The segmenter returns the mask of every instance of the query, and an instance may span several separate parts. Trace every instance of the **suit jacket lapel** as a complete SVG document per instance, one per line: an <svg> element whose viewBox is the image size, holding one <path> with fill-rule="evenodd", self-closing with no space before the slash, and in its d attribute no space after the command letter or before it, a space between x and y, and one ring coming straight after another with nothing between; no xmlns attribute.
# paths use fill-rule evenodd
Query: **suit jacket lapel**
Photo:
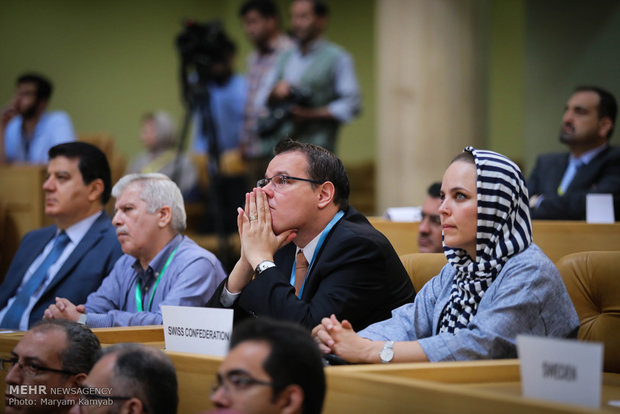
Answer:
<svg viewBox="0 0 620 414"><path fill-rule="evenodd" d="M0 295L0 304L4 304L10 298L14 296L22 281L28 269L32 263L42 252L49 241L52 240L55 235L57 228L53 225L49 230L49 231L43 234L40 239L33 241L38 243L37 245L25 246L26 251L23 257L19 259L24 264L23 273L19 275L15 275L7 274L5 277L5 284Z"/></svg>
<svg viewBox="0 0 620 414"><path fill-rule="evenodd" d="M600 153L587 164L581 166L578 171L573 180L569 185L568 190L575 189L578 191L582 191L587 190L591 187L595 180L595 177L609 149L609 147Z"/></svg>
<svg viewBox="0 0 620 414"><path fill-rule="evenodd" d="M54 287L69 274L70 271L80 262L84 255L96 245L102 237L102 232L104 231L104 227L105 220L109 220L109 217L103 212L92 225L56 274L51 282L46 288L46 292L50 290Z"/></svg>

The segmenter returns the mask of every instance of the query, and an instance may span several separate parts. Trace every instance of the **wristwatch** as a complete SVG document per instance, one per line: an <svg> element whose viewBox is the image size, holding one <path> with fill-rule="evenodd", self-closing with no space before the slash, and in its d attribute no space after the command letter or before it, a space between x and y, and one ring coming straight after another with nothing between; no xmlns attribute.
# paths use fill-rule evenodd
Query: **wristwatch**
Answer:
<svg viewBox="0 0 620 414"><path fill-rule="evenodd" d="M382 362L383 363L389 363L393 359L394 353L393 349L394 341L386 341L384 346L379 355Z"/></svg>
<svg viewBox="0 0 620 414"><path fill-rule="evenodd" d="M258 275L259 275L267 269L276 266L274 262L268 260L264 260L258 264L255 270L255 274Z"/></svg>
<svg viewBox="0 0 620 414"><path fill-rule="evenodd" d="M78 323L82 325L86 325L87 317L87 315L85 314L81 314L77 322Z"/></svg>

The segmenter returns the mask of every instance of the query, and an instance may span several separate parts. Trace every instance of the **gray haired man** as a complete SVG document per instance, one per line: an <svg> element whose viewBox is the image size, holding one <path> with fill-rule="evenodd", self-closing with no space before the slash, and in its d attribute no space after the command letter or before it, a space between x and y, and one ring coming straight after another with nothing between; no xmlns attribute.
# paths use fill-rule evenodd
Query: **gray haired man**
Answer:
<svg viewBox="0 0 620 414"><path fill-rule="evenodd" d="M212 254L181 233L186 227L186 216L181 192L175 183L162 173L125 175L113 188L112 193L116 200L113 222L124 254L116 263L110 274L106 277L97 291L89 295L85 304L76 306L66 299L60 298L45 311L45 318L62 318L85 323L91 327L101 327L162 324L160 305L193 306L204 306L218 285L226 276L219 260Z"/></svg>

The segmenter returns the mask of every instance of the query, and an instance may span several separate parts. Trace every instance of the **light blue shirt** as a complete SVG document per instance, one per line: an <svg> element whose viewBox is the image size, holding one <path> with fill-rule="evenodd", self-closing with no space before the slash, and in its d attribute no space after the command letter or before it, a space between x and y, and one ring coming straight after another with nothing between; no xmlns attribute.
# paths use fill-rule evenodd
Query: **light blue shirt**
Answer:
<svg viewBox="0 0 620 414"><path fill-rule="evenodd" d="M27 162L37 164L46 164L48 161L48 152L50 148L58 144L77 140L70 117L63 111L44 112L35 128L34 134L29 144L29 149L27 154L26 149L25 138L22 137L22 117L18 116L12 119L7 126L5 132L5 151L6 157L9 162Z"/></svg>
<svg viewBox="0 0 620 414"><path fill-rule="evenodd" d="M99 211L64 230L69 238L69 242L56 262L50 267L46 276L41 285L35 291L31 297L29 303L22 316L18 329L24 331L28 330L30 314L33 308L63 265L102 212ZM28 281L44 260L52 249L55 240L61 230L57 229L55 237L50 240L46 245L43 250L32 263L26 272L16 293L16 295L9 299L6 306L0 312L0 322L4 318L5 314L14 302L19 291Z"/></svg>
<svg viewBox="0 0 620 414"><path fill-rule="evenodd" d="M541 336L564 337L575 335L579 326L579 319L557 268L536 245L532 244L525 250L509 259L481 299L476 313L466 329L462 329L455 333L437 333L442 312L449 300L456 270L448 263L440 273L423 286L416 296L414 303L404 305L392 311L392 318L371 325L359 332L360 336L373 340L418 341L428 359L433 362L437 361L512 358L517 358L516 335L523 334Z"/></svg>
<svg viewBox="0 0 620 414"><path fill-rule="evenodd" d="M239 146L243 122L247 91L247 85L244 77L237 75L233 75L229 81L224 85L211 84L209 88L211 109L211 113L216 126L216 131L218 139L218 150L222 152L236 148ZM207 153L208 149L208 136L204 136L201 131L202 117L195 113L193 117L193 151L199 153Z"/></svg>
<svg viewBox="0 0 620 414"><path fill-rule="evenodd" d="M87 325L91 327L100 327L146 325L162 325L161 305L186 306L204 306L226 275L219 260L210 252L199 246L188 237L177 235L154 257L145 272L137 259L126 254L120 257L110 274L106 277L99 288L88 296L86 303ZM158 285L153 298L151 309L138 312L135 295L138 279L141 279L144 305L148 303L154 283L169 257L178 245L178 248Z"/></svg>
<svg viewBox="0 0 620 414"><path fill-rule="evenodd" d="M607 143L600 146L585 153L578 157L575 157L571 152L569 159L569 163L567 168L564 174L560 185L558 191L560 195L564 194L573 180L576 174L579 167L583 165L586 165L602 151L608 147Z"/></svg>

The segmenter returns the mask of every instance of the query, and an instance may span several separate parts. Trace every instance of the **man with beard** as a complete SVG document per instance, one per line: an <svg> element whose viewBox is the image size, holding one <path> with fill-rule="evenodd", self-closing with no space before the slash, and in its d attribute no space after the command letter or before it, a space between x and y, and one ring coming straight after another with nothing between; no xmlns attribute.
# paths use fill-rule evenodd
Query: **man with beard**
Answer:
<svg viewBox="0 0 620 414"><path fill-rule="evenodd" d="M262 136L261 149L263 154L269 155L278 141L285 137L292 137L301 141L321 146L335 153L338 130L341 124L351 121L360 111L360 95L352 58L343 48L326 40L323 35L326 29L328 17L328 6L321 0L294 0L290 8L291 28L296 44L294 48L282 54L277 63L274 78L270 83L274 85L269 98L269 104L281 111L289 103L287 116L279 114L283 121L271 134ZM265 126L265 119L260 123ZM274 116L279 112L275 109Z"/></svg>
<svg viewBox="0 0 620 414"><path fill-rule="evenodd" d="M62 143L76 140L74 130L70 118L64 111L46 111L53 88L50 81L37 74L24 74L18 78L16 94L13 100L2 112L0 116L0 163L9 162L23 162L41 164L48 163L48 150L55 145Z"/></svg>
<svg viewBox="0 0 620 414"><path fill-rule="evenodd" d="M616 219L620 217L620 148L610 146L609 141L614 129L617 110L617 104L613 95L602 88L591 86L582 86L575 89L565 108L559 140L570 148L570 153L543 154L539 157L528 182L528 189L530 196L531 215L533 219L584 220L586 216L586 195L593 193L613 193Z"/></svg>
<svg viewBox="0 0 620 414"><path fill-rule="evenodd" d="M257 128L259 118L267 113L266 101L271 89L267 81L273 74L277 60L284 52L292 47L292 40L280 30L280 21L277 7L272 0L247 0L241 7L239 12L247 38L254 47L254 51L247 57L247 72L248 94L245 109L243 126L241 134L241 148L242 154L247 162L249 179L252 184L262 178L272 154L260 154L260 141Z"/></svg>
<svg viewBox="0 0 620 414"><path fill-rule="evenodd" d="M443 253L442 236L442 231L439 212L439 207L442 201L440 196L441 182L435 182L427 189L427 196L422 206L422 218L419 225L418 232L418 248L420 253Z"/></svg>

